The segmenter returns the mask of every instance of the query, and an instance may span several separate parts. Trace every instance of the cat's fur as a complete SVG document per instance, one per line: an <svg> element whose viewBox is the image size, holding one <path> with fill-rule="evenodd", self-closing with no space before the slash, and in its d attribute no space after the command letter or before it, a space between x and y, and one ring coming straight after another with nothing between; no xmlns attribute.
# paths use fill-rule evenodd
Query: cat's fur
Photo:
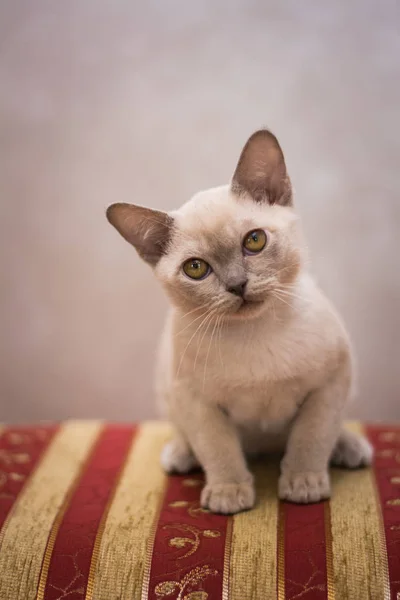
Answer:
<svg viewBox="0 0 400 600"><path fill-rule="evenodd" d="M162 340L157 381L159 394L176 429L176 436L163 450L162 463L167 472L186 472L200 463L206 473L206 483L201 496L202 506L217 512L232 513L252 507L255 499L253 480L244 455L285 448L279 483L279 498L297 502L314 502L330 496L328 465L330 461L349 467L367 465L371 461L372 449L366 440L341 429L344 410L352 392L352 358L347 333L340 319L307 271L305 247L298 218L293 208L292 191L281 149L275 137L264 129L252 135L243 150L231 184L199 193L180 209L168 214L126 204L112 204L107 213L108 219L151 265L171 300L171 308ZM242 242L247 232L262 228L268 235L268 243L263 251L254 256L243 253ZM189 279L182 270L182 263L194 257L207 261L212 267L211 275L200 281ZM244 298L228 291L247 280Z"/></svg>

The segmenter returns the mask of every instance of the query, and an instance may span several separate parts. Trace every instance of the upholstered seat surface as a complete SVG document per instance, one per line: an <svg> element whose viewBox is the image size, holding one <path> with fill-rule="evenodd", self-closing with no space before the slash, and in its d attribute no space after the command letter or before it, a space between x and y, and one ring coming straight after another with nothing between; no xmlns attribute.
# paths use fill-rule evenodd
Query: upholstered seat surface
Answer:
<svg viewBox="0 0 400 600"><path fill-rule="evenodd" d="M332 470L333 494L329 502L303 506L279 502L277 498L278 461L266 458L252 465L257 485L257 504L253 510L232 517L211 514L200 508L199 499L203 478L201 473L166 478L159 465L160 450L172 432L166 423L148 422L136 426L89 422L68 422L60 424L23 427L4 426L0 432L0 600L381 600L400 600L400 427L352 424L353 429L364 430L377 450L373 468L354 471Z"/></svg>

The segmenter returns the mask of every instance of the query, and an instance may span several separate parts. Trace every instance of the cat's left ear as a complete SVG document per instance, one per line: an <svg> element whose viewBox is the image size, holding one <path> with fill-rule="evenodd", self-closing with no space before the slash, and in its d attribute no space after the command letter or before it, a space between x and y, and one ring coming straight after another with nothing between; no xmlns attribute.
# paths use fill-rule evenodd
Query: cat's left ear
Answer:
<svg viewBox="0 0 400 600"><path fill-rule="evenodd" d="M139 206L123 203L117 203L110 206L107 210L106 215L108 220L126 240L134 246L141 258L154 267L166 250L170 237L173 224L173 218L166 213Z"/></svg>
<svg viewBox="0 0 400 600"><path fill-rule="evenodd" d="M283 153L277 139L270 131L264 129L256 132L250 137L243 149L232 180L232 191L238 194L248 193L256 202L266 202L270 204L277 204L290 207L293 203L291 184L287 172Z"/></svg>

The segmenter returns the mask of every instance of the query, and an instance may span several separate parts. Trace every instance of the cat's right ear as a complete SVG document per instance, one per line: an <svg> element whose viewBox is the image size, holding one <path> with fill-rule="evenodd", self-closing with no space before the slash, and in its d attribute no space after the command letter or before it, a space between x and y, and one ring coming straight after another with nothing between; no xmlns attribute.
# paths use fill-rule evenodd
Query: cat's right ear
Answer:
<svg viewBox="0 0 400 600"><path fill-rule="evenodd" d="M287 174L283 152L276 137L269 130L263 129L255 132L249 139L242 150L232 181L232 191L239 195L248 194L258 203L278 204L284 206L292 206L292 190L290 180Z"/></svg>
<svg viewBox="0 0 400 600"><path fill-rule="evenodd" d="M106 215L108 220L126 240L134 246L140 256L151 265L155 266L161 257L166 251L170 237L173 224L173 218L166 213L138 206L125 203L117 203L110 206L107 210Z"/></svg>

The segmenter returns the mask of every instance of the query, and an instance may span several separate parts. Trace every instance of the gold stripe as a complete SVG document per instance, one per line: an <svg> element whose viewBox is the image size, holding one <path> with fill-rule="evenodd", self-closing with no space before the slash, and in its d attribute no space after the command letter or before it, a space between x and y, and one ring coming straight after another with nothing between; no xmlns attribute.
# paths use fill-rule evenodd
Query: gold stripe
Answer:
<svg viewBox="0 0 400 600"><path fill-rule="evenodd" d="M40 575L36 600L43 600L47 581L51 558L54 548L55 543L61 523L70 500L71 496L69 492L55 520L49 536Z"/></svg>
<svg viewBox="0 0 400 600"><path fill-rule="evenodd" d="M33 600L36 596L42 562L51 529L71 485L80 469L98 434L100 427L100 423L89 423L71 422L63 425L52 441L32 476L22 491L15 505L15 509L5 528L0 556L0 598L11 598L15 600Z"/></svg>
<svg viewBox="0 0 400 600"><path fill-rule="evenodd" d="M148 600L149 588L150 582L151 568L153 553L154 543L157 531L159 519L161 512L163 504L166 487L166 480L165 480L162 493L161 493L156 513L152 524L146 549L146 555L144 568L143 573L143 578L141 600Z"/></svg>
<svg viewBox="0 0 400 600"><path fill-rule="evenodd" d="M3 543L3 539L9 523L13 517L16 507L17 503L15 502L14 502L10 509L4 522L2 527L0 529L0 551L1 551ZM0 435L4 432L6 428L5 426L1 426L0 429Z"/></svg>
<svg viewBox="0 0 400 600"><path fill-rule="evenodd" d="M351 598L351 600L365 600L366 598L387 600L388 578L387 558L385 544L382 540L382 523L379 505L377 501L373 469L362 469L355 471L333 469L332 474L332 498L330 502L334 581L334 591L337 598ZM357 423L353 423L348 428L357 433L362 433L362 427Z"/></svg>
<svg viewBox="0 0 400 600"><path fill-rule="evenodd" d="M87 588L85 598L85 600L92 600L93 598L95 579L96 570L98 566L101 542L104 532L109 511L116 494L121 479L123 475L127 460L127 457L132 450L135 440L136 435L134 433L130 446L130 448L121 465L119 470L111 493L102 515L96 536L92 554L88 578Z"/></svg>
<svg viewBox="0 0 400 600"><path fill-rule="evenodd" d="M222 600L229 600L229 595L230 581L229 583L230 569L231 552L232 542L233 518L229 516L228 520L225 539L224 563L223 572L223 581L222 596Z"/></svg>
<svg viewBox="0 0 400 600"><path fill-rule="evenodd" d="M270 464L260 463L254 465L254 471L256 484L257 500L255 508L245 513L240 513L233 517L233 525L230 568L230 600L242 600L246 598L261 598L265 600L276 600L277 576L277 536L278 514L277 484L279 469L275 461ZM255 577L249 575L254 573L258 575Z"/></svg>
<svg viewBox="0 0 400 600"><path fill-rule="evenodd" d="M43 600L45 592L51 559L59 530L65 514L73 496L78 486L82 474L88 465L92 457L92 451L96 442L97 442L102 431L101 427L97 432L89 450L86 458L78 470L72 483L59 510L52 527L48 540L44 556L40 575L36 600Z"/></svg>
<svg viewBox="0 0 400 600"><path fill-rule="evenodd" d="M381 553L382 570L384 593L381 600L391 600L390 581L387 551L386 535L385 533L383 516L379 492L375 475L373 472L372 480L374 491L374 496L378 513L379 542ZM364 429L360 424L360 434L367 435Z"/></svg>
<svg viewBox="0 0 400 600"><path fill-rule="evenodd" d="M278 600L285 600L286 593L285 584L285 506L281 501L279 508L278 528L277 529L278 535L277 562L278 560L277 569L277 573L278 579L277 586Z"/></svg>
<svg viewBox="0 0 400 600"><path fill-rule="evenodd" d="M146 556L147 542L156 518L160 500L165 484L165 478L160 465L160 454L163 446L171 434L170 426L164 423L144 423L137 434L135 443L129 455L116 493L108 513L100 545L98 567L95 572L93 597L97 600L108 600L119 597L140 600L146 565Z"/></svg>
<svg viewBox="0 0 400 600"><path fill-rule="evenodd" d="M0 528L0 548L1 550L2 541L5 529L6 529L7 523L10 518L11 518L11 514L13 511L13 507L12 507L4 523L2 528ZM5 429L5 426L1 424L0 425L0 438Z"/></svg>
<svg viewBox="0 0 400 600"><path fill-rule="evenodd" d="M334 580L333 561L332 539L331 518L331 514L330 501L325 502L324 511L325 540L326 552L326 566L327 588L327 600L335 600Z"/></svg>

